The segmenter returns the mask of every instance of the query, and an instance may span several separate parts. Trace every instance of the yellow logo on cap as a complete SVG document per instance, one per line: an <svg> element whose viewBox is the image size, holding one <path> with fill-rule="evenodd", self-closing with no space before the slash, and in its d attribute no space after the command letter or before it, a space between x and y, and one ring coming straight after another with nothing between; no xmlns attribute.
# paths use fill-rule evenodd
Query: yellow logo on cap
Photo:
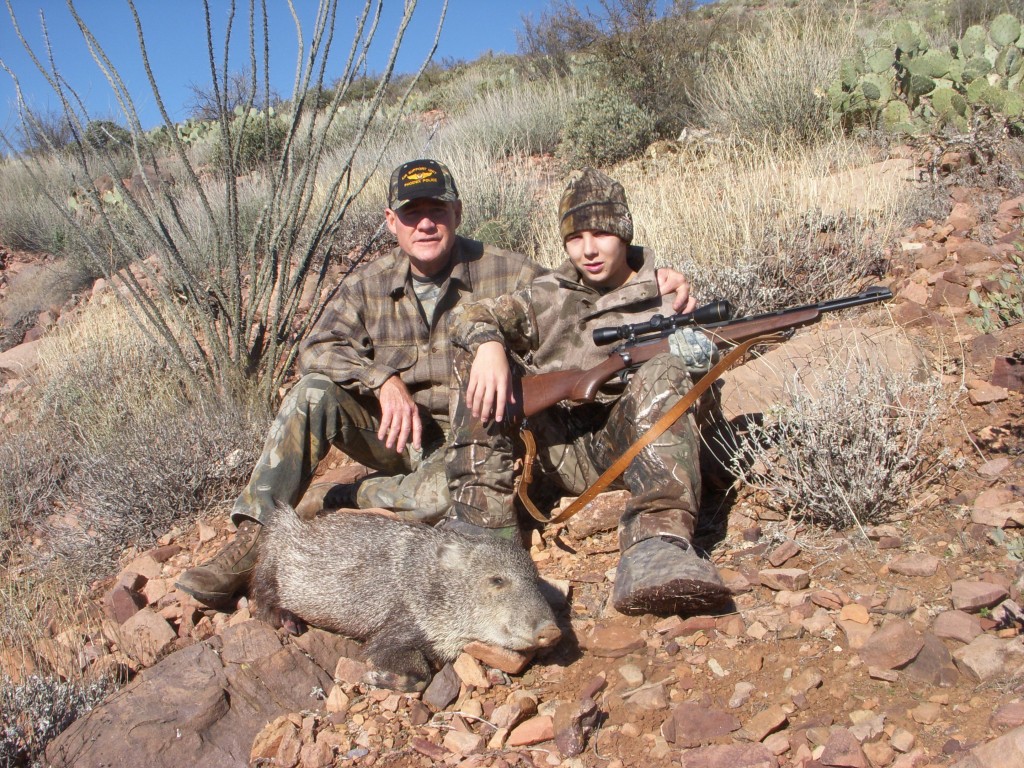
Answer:
<svg viewBox="0 0 1024 768"><path fill-rule="evenodd" d="M404 183L410 186L422 183L437 182L437 173L435 169L424 167L418 167L409 170L402 177Z"/></svg>

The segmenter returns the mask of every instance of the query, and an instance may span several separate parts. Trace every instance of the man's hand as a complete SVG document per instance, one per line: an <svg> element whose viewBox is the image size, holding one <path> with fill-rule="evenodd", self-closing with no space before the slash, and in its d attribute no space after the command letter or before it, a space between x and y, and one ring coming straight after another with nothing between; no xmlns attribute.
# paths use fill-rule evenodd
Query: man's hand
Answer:
<svg viewBox="0 0 1024 768"><path fill-rule="evenodd" d="M486 421L493 417L494 422L501 422L504 416L506 405L511 399L511 372L504 347L500 342L491 341L483 343L478 349L471 368L466 397L467 404L471 409L474 418Z"/></svg>
<svg viewBox="0 0 1024 768"><path fill-rule="evenodd" d="M670 268L658 268L656 272L660 296L664 296L674 292L673 309L676 313L690 313L697 307L697 300L690 295L690 282L682 273Z"/></svg>
<svg viewBox="0 0 1024 768"><path fill-rule="evenodd" d="M418 410L404 383L397 375L391 375L378 390L378 398L381 409L381 420L377 438L384 441L387 448L396 450L399 454L403 452L411 436L411 443L417 450L421 449L422 423Z"/></svg>

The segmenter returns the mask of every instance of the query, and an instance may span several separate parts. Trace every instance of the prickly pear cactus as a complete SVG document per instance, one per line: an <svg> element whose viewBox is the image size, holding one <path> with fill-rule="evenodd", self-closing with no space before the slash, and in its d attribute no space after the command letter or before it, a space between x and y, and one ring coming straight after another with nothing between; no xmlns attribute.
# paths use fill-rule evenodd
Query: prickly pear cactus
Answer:
<svg viewBox="0 0 1024 768"><path fill-rule="evenodd" d="M842 63L837 78L828 89L834 120L847 129L862 125L906 133L947 129L965 132L979 119L1002 119L1013 129L1024 130L1024 31L1020 20L1006 12L993 19L988 26L974 25L968 28L960 39L948 47L932 47L930 40L913 21L899 21L855 55Z"/></svg>

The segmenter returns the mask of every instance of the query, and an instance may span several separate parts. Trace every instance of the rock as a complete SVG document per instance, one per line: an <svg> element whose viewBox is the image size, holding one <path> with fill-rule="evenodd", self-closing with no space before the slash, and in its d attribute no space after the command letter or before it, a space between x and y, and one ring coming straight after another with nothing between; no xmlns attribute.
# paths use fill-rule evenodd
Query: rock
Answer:
<svg viewBox="0 0 1024 768"><path fill-rule="evenodd" d="M895 558L889 565L890 572L906 576L921 577L929 577L935 574L939 565L939 559L935 556L924 554L911 554Z"/></svg>
<svg viewBox="0 0 1024 768"><path fill-rule="evenodd" d="M850 621L862 624L870 624L870 616L866 607L857 603L852 603L844 606L841 610L839 617L841 621Z"/></svg>
<svg viewBox="0 0 1024 768"><path fill-rule="evenodd" d="M358 642L349 638L316 628L310 628L302 635L290 637L290 642L312 658L317 665L326 670L336 670L339 659L343 657L351 659L358 658L361 652L361 647Z"/></svg>
<svg viewBox="0 0 1024 768"><path fill-rule="evenodd" d="M39 347L43 340L36 340L18 345L0 353L0 373L13 377L23 378L38 366L39 358Z"/></svg>
<svg viewBox="0 0 1024 768"><path fill-rule="evenodd" d="M419 737L411 738L409 743L410 747L420 754L425 756L436 764L441 763L451 755L445 748Z"/></svg>
<svg viewBox="0 0 1024 768"><path fill-rule="evenodd" d="M844 633L846 637L848 647L852 650L860 650L876 632L872 624L862 624L858 622L846 620L837 620L836 623Z"/></svg>
<svg viewBox="0 0 1024 768"><path fill-rule="evenodd" d="M1024 764L1024 726L1013 730L986 743L973 748L964 759L955 764L953 768L1018 768Z"/></svg>
<svg viewBox="0 0 1024 768"><path fill-rule="evenodd" d="M134 614L121 625L120 637L126 653L142 665L148 667L153 665L170 647L178 636L165 620L151 610L143 609Z"/></svg>
<svg viewBox="0 0 1024 768"><path fill-rule="evenodd" d="M248 620L243 623L227 627L223 633L223 646L221 650L221 657L227 663L243 664L252 662L269 655L280 649L281 643L275 630L265 623L257 620Z"/></svg>
<svg viewBox="0 0 1024 768"><path fill-rule="evenodd" d="M451 664L446 664L434 677L423 694L422 701L436 711L443 710L458 697L461 685L461 681Z"/></svg>
<svg viewBox="0 0 1024 768"><path fill-rule="evenodd" d="M696 749L685 750L679 755L680 768L777 768L778 763L774 755L762 744L748 744L713 745Z"/></svg>
<svg viewBox="0 0 1024 768"><path fill-rule="evenodd" d="M454 753L464 755L474 754L480 751L484 748L485 741L483 736L475 733L470 733L454 730L449 730L445 735L443 742L444 747L448 750Z"/></svg>
<svg viewBox="0 0 1024 768"><path fill-rule="evenodd" d="M975 681L981 683L1013 675L1020 664L1024 649L1017 640L1005 640L984 634L977 637L969 644L953 652L953 659L960 672Z"/></svg>
<svg viewBox="0 0 1024 768"><path fill-rule="evenodd" d="M554 739L554 732L553 717L544 715L538 715L519 725L510 732L506 743L506 747L529 746Z"/></svg>
<svg viewBox="0 0 1024 768"><path fill-rule="evenodd" d="M588 651L597 656L609 658L617 658L641 649L647 645L635 630L628 627L617 625L599 625L586 635L581 637L581 642Z"/></svg>
<svg viewBox="0 0 1024 768"><path fill-rule="evenodd" d="M910 710L910 715L914 721L923 725L927 725L934 724L940 717L942 713L942 709L940 705L934 702L924 702Z"/></svg>
<svg viewBox="0 0 1024 768"><path fill-rule="evenodd" d="M706 707L694 702L685 702L680 704L673 710L672 715L662 724L662 734L666 740L683 748L695 747L705 744L739 729L741 725L740 721L732 714L712 708Z"/></svg>
<svg viewBox="0 0 1024 768"><path fill-rule="evenodd" d="M797 543L790 539L788 539L768 555L768 562L775 568L779 568L786 562L799 554L802 550Z"/></svg>
<svg viewBox="0 0 1024 768"><path fill-rule="evenodd" d="M119 584L113 587L104 597L104 608L108 616L119 624L123 624L147 604L146 598L141 594Z"/></svg>
<svg viewBox="0 0 1024 768"><path fill-rule="evenodd" d="M731 709L737 709L744 705L749 699L751 695L756 688L752 683L744 682L736 683L733 693L728 702L727 706Z"/></svg>
<svg viewBox="0 0 1024 768"><path fill-rule="evenodd" d="M1008 596L1008 592L1005 588L988 582L969 580L958 580L953 582L951 589L952 593L952 600L954 608L965 611L975 611L996 605Z"/></svg>
<svg viewBox="0 0 1024 768"><path fill-rule="evenodd" d="M493 724L497 727L511 730L526 718L537 713L537 701L528 696L521 696L510 702L496 707L490 719Z"/></svg>
<svg viewBox="0 0 1024 768"><path fill-rule="evenodd" d="M752 741L760 742L770 734L785 727L788 722L788 716L781 706L774 705L758 713L743 725L744 729Z"/></svg>
<svg viewBox="0 0 1024 768"><path fill-rule="evenodd" d="M351 658L346 656L342 656L337 659L334 669L334 679L343 684L348 685L356 685L363 681L368 669L367 664L360 660Z"/></svg>
<svg viewBox="0 0 1024 768"><path fill-rule="evenodd" d="M872 768L862 750L860 744L851 732L844 728L832 728L818 762L825 766L835 766L845 768Z"/></svg>
<svg viewBox="0 0 1024 768"><path fill-rule="evenodd" d="M502 671L508 674L520 674L534 656L533 652L525 653L475 641L465 645L464 652L482 662L488 666Z"/></svg>
<svg viewBox="0 0 1024 768"><path fill-rule="evenodd" d="M457 658L453 664L453 669L464 684L482 689L486 689L490 687L490 682L485 671L479 662L475 658L465 653L461 653Z"/></svg>
<svg viewBox="0 0 1024 768"><path fill-rule="evenodd" d="M968 643L983 632L977 617L960 610L944 611L936 617L932 627L933 632L938 638L952 639L964 643Z"/></svg>
<svg viewBox="0 0 1024 768"><path fill-rule="evenodd" d="M921 650L913 660L904 669L904 673L910 678L932 686L945 687L953 687L959 679L959 673L950 653L940 638L931 633L927 633L923 635L924 643Z"/></svg>
<svg viewBox="0 0 1024 768"><path fill-rule="evenodd" d="M867 665L884 669L898 669L913 660L921 650L924 644L924 638L906 621L898 619L892 619L885 624L869 638L859 650L860 657Z"/></svg>
<svg viewBox="0 0 1024 768"><path fill-rule="evenodd" d="M989 721L991 727L996 730L1005 730L1013 728L1017 728L1024 725L1024 702L1017 701L1004 704L994 712Z"/></svg>
<svg viewBox="0 0 1024 768"><path fill-rule="evenodd" d="M789 696L804 695L810 691L821 686L823 682L823 678L821 672L814 668L809 668L804 670L789 682L783 693Z"/></svg>
<svg viewBox="0 0 1024 768"><path fill-rule="evenodd" d="M920 602L918 596L909 590L898 589L893 592L885 603L884 611L887 613L899 616L904 616L914 612L919 606Z"/></svg>
<svg viewBox="0 0 1024 768"><path fill-rule="evenodd" d="M121 573L129 572L137 574L148 580L157 579L161 577L162 573L162 565L148 553L140 556L131 561Z"/></svg>
<svg viewBox="0 0 1024 768"><path fill-rule="evenodd" d="M561 704L556 710L553 719L554 741L562 756L566 758L573 757L582 753L586 746L588 735L596 724L598 713L597 704L590 698L575 702Z"/></svg>
<svg viewBox="0 0 1024 768"><path fill-rule="evenodd" d="M973 405L982 405L1004 401L1009 397L1007 389L983 382L974 387L970 387L968 391L968 398Z"/></svg>
<svg viewBox="0 0 1024 768"><path fill-rule="evenodd" d="M890 743L894 749L902 753L909 753L913 748L916 740L914 735L910 732L903 728L899 728L895 730L890 738Z"/></svg>
<svg viewBox="0 0 1024 768"><path fill-rule="evenodd" d="M184 765L247 765L254 740L263 725L288 712L297 712L317 706L310 691L331 689L331 677L293 647L279 647L274 653L247 664L225 663L208 643L198 643L170 655L140 675L115 696L77 720L47 747L46 763L63 768L96 768L100 766L125 765L126 740L130 738L130 764L158 768L173 768Z"/></svg>
<svg viewBox="0 0 1024 768"><path fill-rule="evenodd" d="M786 590L795 591L807 588L810 583L810 574L806 571L799 569L765 569L758 573L759 578L762 585L774 590Z"/></svg>
<svg viewBox="0 0 1024 768"><path fill-rule="evenodd" d="M613 491L600 494L565 523L566 530L570 538L579 541L601 532L615 530L622 515L629 497L628 491Z"/></svg>

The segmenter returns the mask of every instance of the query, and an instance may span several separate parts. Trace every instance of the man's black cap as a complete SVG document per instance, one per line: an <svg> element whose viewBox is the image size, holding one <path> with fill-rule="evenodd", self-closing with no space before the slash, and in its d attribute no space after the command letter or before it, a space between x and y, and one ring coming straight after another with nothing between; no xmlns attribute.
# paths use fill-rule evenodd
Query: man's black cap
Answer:
<svg viewBox="0 0 1024 768"><path fill-rule="evenodd" d="M396 211L410 201L423 198L433 199L448 202L459 201L458 191L450 171L444 164L432 159L420 159L407 162L395 169L391 176L388 193L388 207Z"/></svg>

